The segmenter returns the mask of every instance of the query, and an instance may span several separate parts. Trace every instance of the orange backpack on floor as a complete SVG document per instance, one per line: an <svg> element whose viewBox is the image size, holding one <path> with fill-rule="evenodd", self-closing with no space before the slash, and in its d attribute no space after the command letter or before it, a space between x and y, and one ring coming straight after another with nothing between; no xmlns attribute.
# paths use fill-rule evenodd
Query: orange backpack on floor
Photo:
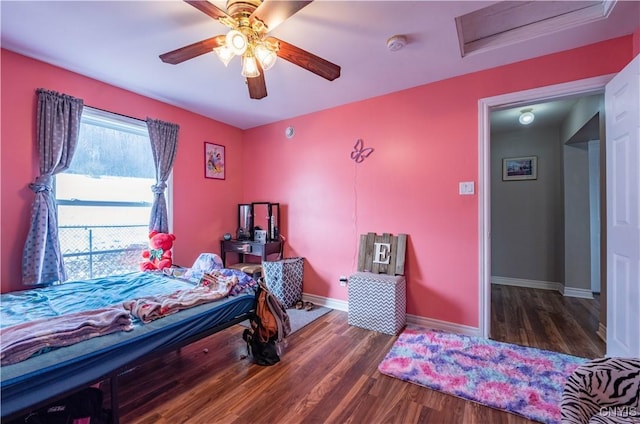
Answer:
<svg viewBox="0 0 640 424"><path fill-rule="evenodd" d="M250 328L244 331L243 338L247 343L249 352L252 354L256 363L262 365L273 365L279 361L279 356L283 356L286 345L286 338L291 332L290 320L285 308L273 294L271 293L262 280L259 279L255 305L255 311L253 315L250 319Z"/></svg>

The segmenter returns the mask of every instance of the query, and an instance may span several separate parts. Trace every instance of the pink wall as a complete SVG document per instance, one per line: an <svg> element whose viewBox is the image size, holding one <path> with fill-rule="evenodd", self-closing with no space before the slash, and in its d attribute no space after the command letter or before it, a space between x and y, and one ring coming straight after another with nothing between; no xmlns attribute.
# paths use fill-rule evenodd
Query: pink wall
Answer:
<svg viewBox="0 0 640 424"><path fill-rule="evenodd" d="M150 99L2 50L1 189L2 218L1 269L3 291L19 288L20 253L27 227L31 193L27 186L37 173L34 151L33 129L36 87L44 87L84 98L86 104L142 118L147 115L181 124L180 147L175 167L175 204L176 261L189 264L200 251L217 251L220 234L235 228L236 203L244 201L281 202L282 232L287 238L285 255L306 257L304 292L346 301L347 289L338 285L338 276L355 271L358 234L370 231L410 234L406 268L408 283L408 314L478 327L478 196L458 196L458 181L477 181L478 147L478 99L542 86L617 72L631 59L635 41L632 36L443 81L241 132L241 131ZM204 139L227 144L228 180L224 181L203 180L199 163ZM358 166L348 157L358 137L376 151ZM294 139L285 139L283 130L291 124L297 129ZM240 168L243 163L260 163L264 165Z"/></svg>
<svg viewBox="0 0 640 424"><path fill-rule="evenodd" d="M242 131L238 129L183 110L2 49L1 54L2 67L1 82L1 166L0 177L1 199L1 292L21 289L21 253L28 227L31 203L34 196L28 186L38 173L35 136L36 89L41 87L82 98L87 105L142 119L150 117L180 124L179 148L174 167L174 209L173 230L177 237L174 250L175 262L190 265L201 251L219 251L219 240L223 233L234 229L236 225L236 205L240 200L243 177L240 172L242 155ZM202 163L205 140L226 145L226 156L229 172L225 181L205 179Z"/></svg>
<svg viewBox="0 0 640 424"><path fill-rule="evenodd" d="M408 314L477 327L479 301L478 196L458 196L458 182L478 180L478 99L610 73L620 70L632 57L632 38L626 37L607 42L451 79L249 130L245 134L245 160L255 164L258 157L265 166L247 169L246 181L258 182L244 185L244 198L280 202L284 207L282 233L287 236L286 255L306 257L304 292L335 299L347 300L347 288L339 286L338 277L355 271L358 235L367 232L407 233L409 237L406 270L408 285ZM361 164L356 164L348 157L357 138L362 138L366 147L375 147L375 152ZM297 130L294 139L284 138L284 129L291 124Z"/></svg>

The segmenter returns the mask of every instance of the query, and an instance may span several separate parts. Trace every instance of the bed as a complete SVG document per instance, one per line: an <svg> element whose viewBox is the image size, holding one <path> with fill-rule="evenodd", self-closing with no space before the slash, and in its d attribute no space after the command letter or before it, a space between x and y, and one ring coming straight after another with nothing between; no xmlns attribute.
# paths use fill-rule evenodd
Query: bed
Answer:
<svg viewBox="0 0 640 424"><path fill-rule="evenodd" d="M13 419L52 400L106 379L110 379L113 421L118 423L117 378L118 374L149 358L181 347L247 319L253 309L255 300L255 280L240 271L216 268L213 274L226 277L220 279L229 289L225 295L213 300L209 292L206 299L199 294L211 281L197 277L205 271L195 267L202 255L186 275L176 275L175 269L170 272L134 273L92 280L72 282L60 285L0 295L0 323L3 348L0 387L2 421ZM57 320L67 323L69 318L106 310L112 312L111 308L124 308L129 314L115 313L117 327L102 335L100 331L90 331L91 335L85 339L66 346L51 348L32 348L30 339L26 349L9 349L6 345L9 329L15 329L22 325L38 325L45 321L51 328ZM222 264L214 254L208 261L214 261L216 267ZM29 333L38 334L30 329Z"/></svg>

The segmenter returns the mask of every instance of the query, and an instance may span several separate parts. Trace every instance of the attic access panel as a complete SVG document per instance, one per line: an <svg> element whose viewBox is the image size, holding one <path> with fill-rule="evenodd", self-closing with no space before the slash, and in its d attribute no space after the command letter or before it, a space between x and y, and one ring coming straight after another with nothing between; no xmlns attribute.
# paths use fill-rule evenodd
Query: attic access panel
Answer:
<svg viewBox="0 0 640 424"><path fill-rule="evenodd" d="M551 33L574 27L608 17L615 4L615 0L602 0L600 1L502 1L486 7L455 18L461 52L462 57L467 55L528 40Z"/></svg>

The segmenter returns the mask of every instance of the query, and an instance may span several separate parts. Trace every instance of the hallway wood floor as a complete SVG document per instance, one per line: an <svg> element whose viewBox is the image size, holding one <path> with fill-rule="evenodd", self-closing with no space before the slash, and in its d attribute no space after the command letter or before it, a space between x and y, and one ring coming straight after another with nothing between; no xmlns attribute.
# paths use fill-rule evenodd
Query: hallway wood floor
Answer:
<svg viewBox="0 0 640 424"><path fill-rule="evenodd" d="M495 340L524 345L589 358L603 357L606 350L605 342L596 334L599 323L600 303L597 294L594 299L566 297L556 291L493 284L491 292L492 300L491 338Z"/></svg>
<svg viewBox="0 0 640 424"><path fill-rule="evenodd" d="M332 311L289 337L287 352L280 363L271 367L262 367L252 364L245 358L246 346L241 338L243 327L234 326L120 376L120 422L145 424L180 423L357 423L415 423L458 424L462 423L523 424L532 422L521 417L489 408L380 374L376 368L397 338L347 325L347 312ZM596 352L596 341L584 342L581 337L563 335L584 331L579 323L597 317L597 307L577 299L547 298L548 294L500 286L495 293L493 328L506 341L566 352ZM573 319L568 322L562 320L564 303L575 309ZM108 393L108 382L102 388Z"/></svg>

